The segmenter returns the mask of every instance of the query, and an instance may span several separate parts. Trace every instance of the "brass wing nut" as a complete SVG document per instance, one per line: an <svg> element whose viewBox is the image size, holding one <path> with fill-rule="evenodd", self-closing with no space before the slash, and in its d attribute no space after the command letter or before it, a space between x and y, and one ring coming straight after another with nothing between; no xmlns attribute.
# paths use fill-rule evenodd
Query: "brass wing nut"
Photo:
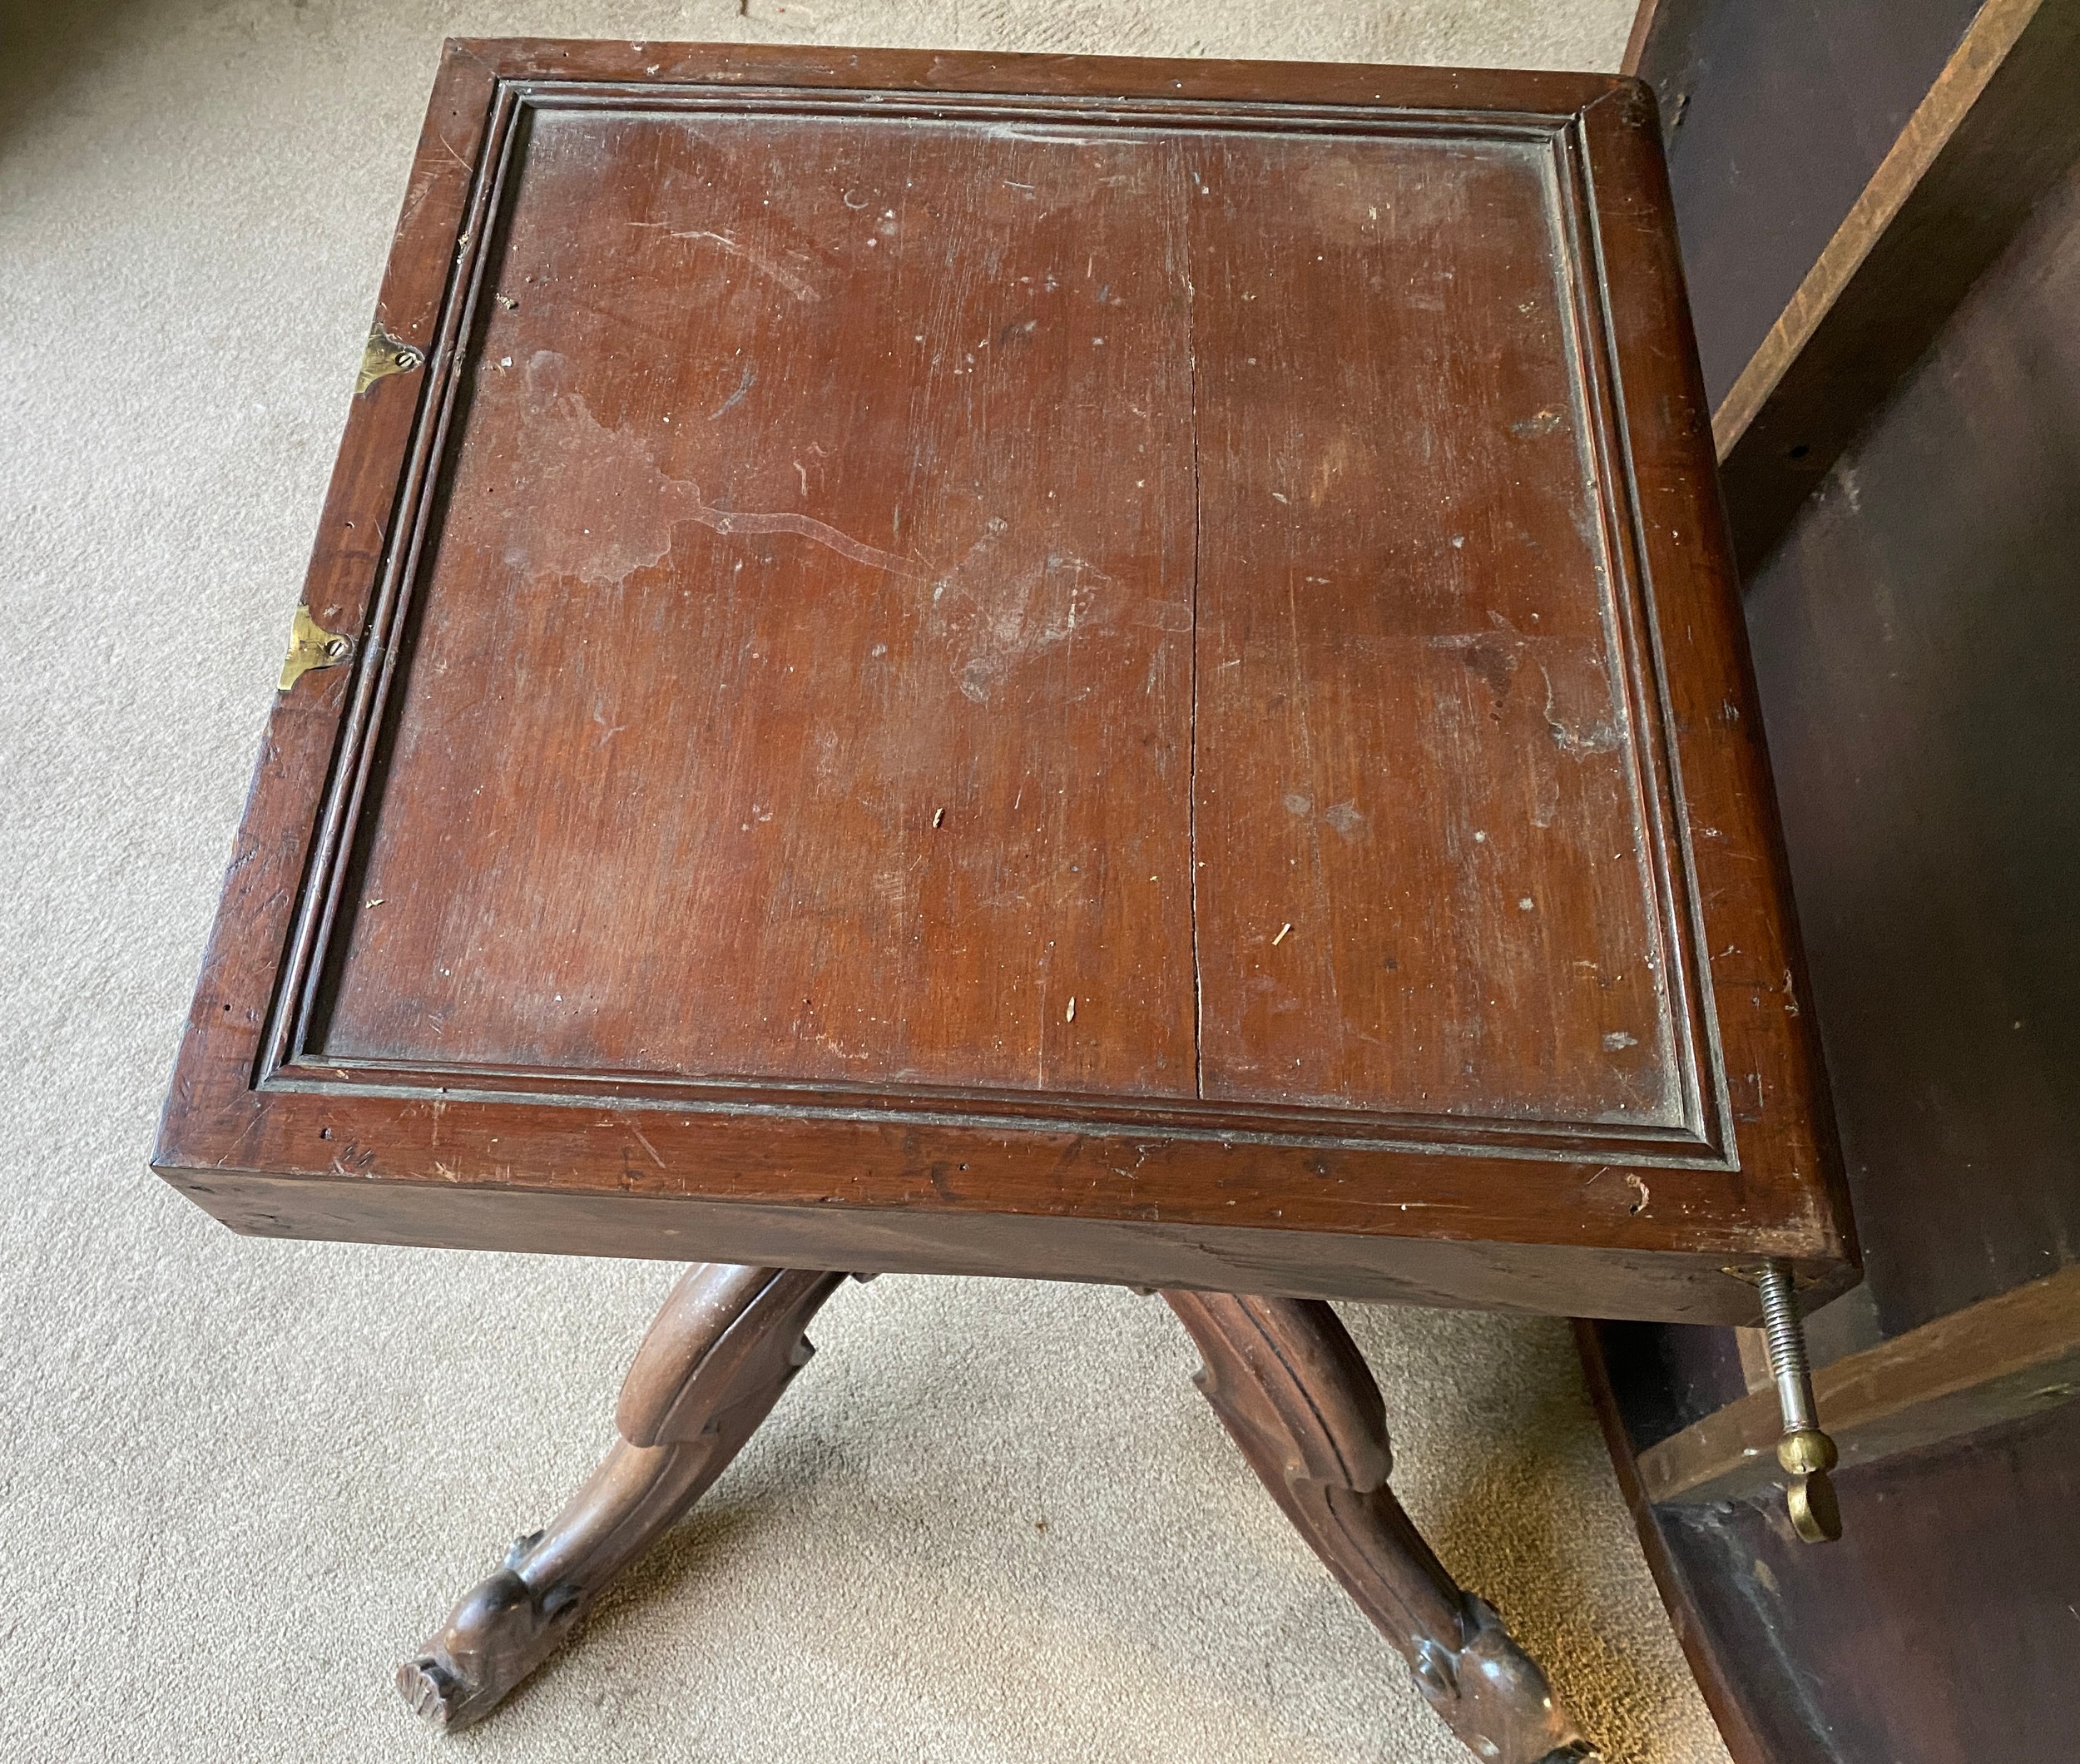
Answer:
<svg viewBox="0 0 2080 1764"><path fill-rule="evenodd" d="M1759 1282L1768 1352L1784 1425L1776 1454L1787 1479L1785 1492L1789 1515L1798 1537L1808 1543L1834 1541L1843 1534L1839 1506L1829 1474L1839 1459L1835 1443L1820 1429L1792 1270L1788 1261L1773 1260L1763 1265Z"/></svg>
<svg viewBox="0 0 2080 1764"><path fill-rule="evenodd" d="M312 618L307 606L299 605L293 617L290 647L283 663L278 690L287 692L305 672L338 666L349 658L354 647L350 637L322 629Z"/></svg>

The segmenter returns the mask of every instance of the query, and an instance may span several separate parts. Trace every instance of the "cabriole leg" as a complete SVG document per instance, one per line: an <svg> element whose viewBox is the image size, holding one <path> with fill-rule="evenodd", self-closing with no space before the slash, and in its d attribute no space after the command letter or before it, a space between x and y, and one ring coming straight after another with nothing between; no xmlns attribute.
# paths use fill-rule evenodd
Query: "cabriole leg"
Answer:
<svg viewBox="0 0 2080 1764"><path fill-rule="evenodd" d="M1392 1460L1381 1396L1360 1352L1326 1302L1166 1290L1162 1295L1195 1340L1205 1364L1196 1380L1274 1499L1373 1623L1407 1659L1422 1690L1459 1738L1488 1764L1553 1764L1597 1757L1553 1695L1540 1667L1512 1640L1493 1608L1457 1585L1386 1486Z"/></svg>
<svg viewBox="0 0 2080 1764"><path fill-rule="evenodd" d="M691 1268L676 1286L642 1341L622 1388L615 1420L620 1436L598 1468L547 1528L515 1541L499 1570L468 1593L418 1655L399 1667L399 1689L418 1714L443 1727L462 1727L486 1716L557 1647L599 1593L687 1511L740 1450L813 1350L802 1331L844 1274L710 1264Z"/></svg>

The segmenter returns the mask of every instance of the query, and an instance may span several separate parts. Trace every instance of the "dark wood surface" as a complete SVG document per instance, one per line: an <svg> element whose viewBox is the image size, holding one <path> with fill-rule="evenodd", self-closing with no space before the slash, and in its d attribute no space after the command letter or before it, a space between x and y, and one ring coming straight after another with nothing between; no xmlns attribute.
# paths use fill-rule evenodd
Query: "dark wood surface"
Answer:
<svg viewBox="0 0 2080 1764"><path fill-rule="evenodd" d="M1639 1488L1622 1394L1612 1393L1600 1342L1608 1326L1577 1328L1592 1390L1653 1572L1683 1648L1736 1764L1939 1764L1995 1757L2019 1764L2067 1764L2080 1720L2080 1626L2071 1609L2080 1577L2080 1531L2067 1522L2080 1493L2080 1405L2074 1404L1838 1474L1845 1527L1840 1541L1816 1550L1795 1539L1778 1500L1653 1507Z"/></svg>
<svg viewBox="0 0 2080 1764"><path fill-rule="evenodd" d="M1657 91L1708 397L1717 409L1877 170L1979 10L1975 0L1662 0L1652 8L1632 69Z"/></svg>
<svg viewBox="0 0 2080 1764"><path fill-rule="evenodd" d="M1748 615L1814 984L1867 1266L1858 1329L1816 1328L1848 1350L1820 1374L1822 1420L1890 1453L1842 1474L1843 1542L1807 1552L1782 1533L1771 1497L1675 1505L1637 1504L1650 1557L1709 1696L1713 1672L1745 1707L1739 1730L1719 1712L1741 1764L2069 1758L2080 1655L2070 1543L2076 1417L2068 1361L2080 1190L2070 1152L2080 1127L2080 974L2066 900L2080 841L2073 587L2080 537L2071 486L2080 443L2080 363L2070 316L2080 303L2080 174L2067 173L1822 482L1752 584ZM1625 1476L1698 1469L1696 1453L1745 1420L1757 1445L1767 1410L1745 1395L1729 1330L1604 1325L1592 1359L1614 1385L1612 1449Z"/></svg>
<svg viewBox="0 0 2080 1764"><path fill-rule="evenodd" d="M1771 1628L1778 1638L1777 1671L1757 1685L1787 1764L1881 1758L1913 1764L1997 1757L2014 1764L2067 1764L2080 1727L2080 1623L2072 1610L2080 1579L2080 1528L2068 1523L2080 1497L2080 1406L1841 1474L1841 1501L1862 1517L1825 1552L1803 1547L1768 1509L1736 1504L1730 1514L1673 1525L1671 1539L1733 1628L1746 1622L1750 1637ZM1802 1711L1819 1714L1824 1749L1799 1750L1796 1723Z"/></svg>
<svg viewBox="0 0 2080 1764"><path fill-rule="evenodd" d="M2072 494L2080 421L2080 171L2075 170L1990 274L1752 587L1751 617L1825 1038L1881 1328L1893 1335L2071 1264L2080 1240L2080 949L2067 909L2080 840L2080 500Z"/></svg>
<svg viewBox="0 0 2080 1764"><path fill-rule="evenodd" d="M1597 1335L1610 1378L1624 1395L1627 1423L1637 1444L1642 1449L1674 1435L1748 1395L1751 1384L1743 1367L1736 1330L1721 1327L1607 1321L1597 1325Z"/></svg>
<svg viewBox="0 0 2080 1764"><path fill-rule="evenodd" d="M804 1267L846 1257L873 1270L1079 1280L1132 1285L1573 1314L1614 1313L1704 1322L1726 1314L1716 1280L1725 1252L1511 1242L1478 1234L1508 1228L1474 1199L1415 1198L1409 1215L1449 1212L1466 1235L1195 1223L1188 1192L1178 1190L1181 1223L1159 1199L1126 1218L1006 1212L944 1204L963 1172L903 1130L884 1130L848 1140L859 1180L901 1172L923 1151L929 1157L922 1172L886 1185L897 1198L872 1208L846 1206L842 1163L825 1206L678 1192L629 1163L626 1182L594 1185L421 1183L175 1171L175 1185L234 1229L256 1236L671 1259L724 1252ZM1057 1182L1070 1196L1112 1171L1092 1147L1072 1159L1077 1142L1062 1136L1006 1136L994 1143L1010 1167L1028 1171L1036 1193ZM1265 1182L1260 1145L1238 1143L1231 1151L1234 1186Z"/></svg>
<svg viewBox="0 0 2080 1764"><path fill-rule="evenodd" d="M473 43L446 54L378 315L410 363L357 396L306 589L311 617L353 651L285 689L270 731L155 1159L169 1178L242 1229L818 1266L941 1267L1749 1321L1755 1296L1725 1267L1784 1255L1824 1294L1855 1271L1686 325L1652 106L1637 86L1595 77L585 44Z"/></svg>
<svg viewBox="0 0 2080 1764"><path fill-rule="evenodd" d="M2067 1764L2080 1722L2080 1628L2070 1610L2080 1573L2076 1527L2063 1522L2080 1495L2080 1405L1839 1475L1845 1536L1825 1552L1805 1548L1761 1505L1662 1509L1658 1516L1706 1621L1743 1659L1750 1713L1777 1764L1857 1764L1871 1758L1940 1764L1962 1758L1998 1757L2020 1764Z"/></svg>
<svg viewBox="0 0 2080 1764"><path fill-rule="evenodd" d="M1978 275L1999 255L2037 204L2080 156L2080 0L1993 0L1982 12L1853 210L1714 415L1729 523L1745 571L1759 568L1825 473L1932 342Z"/></svg>

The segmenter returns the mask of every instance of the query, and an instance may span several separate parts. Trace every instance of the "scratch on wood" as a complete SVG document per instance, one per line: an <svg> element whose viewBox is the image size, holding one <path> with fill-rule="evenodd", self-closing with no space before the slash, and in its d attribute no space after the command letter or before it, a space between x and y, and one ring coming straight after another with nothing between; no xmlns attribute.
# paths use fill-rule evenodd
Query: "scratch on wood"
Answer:
<svg viewBox="0 0 2080 1764"><path fill-rule="evenodd" d="M755 383L756 377L755 369L748 363L745 367L738 387L726 401L709 414L708 421L716 421L743 400Z"/></svg>
<svg viewBox="0 0 2080 1764"><path fill-rule="evenodd" d="M798 300L805 302L819 300L821 295L807 281L724 233L706 230L686 231L671 230L669 237L689 240L710 240L722 246L725 250L745 260L763 273L787 288Z"/></svg>
<svg viewBox="0 0 2080 1764"><path fill-rule="evenodd" d="M721 534L788 533L819 543L854 562L909 579L924 580L930 572L911 560L868 545L814 518L793 513L750 513L720 510L701 504L689 512L688 517ZM697 498L699 485L687 484Z"/></svg>

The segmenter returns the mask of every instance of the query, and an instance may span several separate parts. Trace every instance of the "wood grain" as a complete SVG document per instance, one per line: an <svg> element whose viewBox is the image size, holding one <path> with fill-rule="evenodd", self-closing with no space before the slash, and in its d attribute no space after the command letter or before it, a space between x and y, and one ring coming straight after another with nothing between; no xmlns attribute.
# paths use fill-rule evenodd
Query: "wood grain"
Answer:
<svg viewBox="0 0 2080 1764"><path fill-rule="evenodd" d="M338 993L311 1053L317 1060L1177 1095L1193 1088L1189 777L1192 505L1183 287L1143 218L1177 181L1170 146L1116 135L1067 150L973 126L550 111L514 146L510 224L483 304L446 498L354 894L340 924ZM632 169L601 190L602 164Z"/></svg>
<svg viewBox="0 0 2080 1764"><path fill-rule="evenodd" d="M2080 116L2070 99L2080 75L2080 0L1988 0L1889 153L1714 414L1713 425L1735 548L1746 572L1761 566L1802 503L1904 372L1920 356L1974 280L2000 254L2033 205L2080 156Z"/></svg>
<svg viewBox="0 0 2080 1764"><path fill-rule="evenodd" d="M1210 150L1195 203L1194 330L1201 426L1197 786L1202 1085L1208 1097L1476 1117L1691 1125L1659 929L1647 807L1636 797L1637 753L1587 446L1592 394L1569 353L1573 296L1553 153L1542 143L1454 152L1242 139ZM1360 304L1377 316L1354 339L1348 316Z"/></svg>
<svg viewBox="0 0 2080 1764"><path fill-rule="evenodd" d="M844 1175L822 1204L801 1205L798 1187L780 1184L784 1200L661 1193L636 1167L632 1152L626 1184L510 1183L503 1186L215 1172L169 1173L175 1187L235 1231L258 1236L669 1259L713 1252L769 1265L816 1267L847 1255L865 1270L1066 1280L1448 1306L1717 1322L1752 1316L1756 1303L1727 1296L1726 1250L1497 1241L1492 1224L1466 1202L1416 1201L1387 1209L1405 1229L1359 1233L1284 1224L1255 1229L1206 1221L1223 1203L1181 1207L1178 1221L1159 1202L1127 1217L992 1211L953 1183L963 1178L953 1162L934 1158L903 1199L874 1208L844 1205ZM1418 1232L1408 1224L1434 1211L1451 1212L1460 1235ZM1238 1152L1234 1192L1252 1193L1255 1182ZM1090 1185L1070 1167L1059 1189L1067 1199ZM878 1176L870 1147L861 1144L863 1171ZM934 1178L969 1205L946 1205Z"/></svg>

